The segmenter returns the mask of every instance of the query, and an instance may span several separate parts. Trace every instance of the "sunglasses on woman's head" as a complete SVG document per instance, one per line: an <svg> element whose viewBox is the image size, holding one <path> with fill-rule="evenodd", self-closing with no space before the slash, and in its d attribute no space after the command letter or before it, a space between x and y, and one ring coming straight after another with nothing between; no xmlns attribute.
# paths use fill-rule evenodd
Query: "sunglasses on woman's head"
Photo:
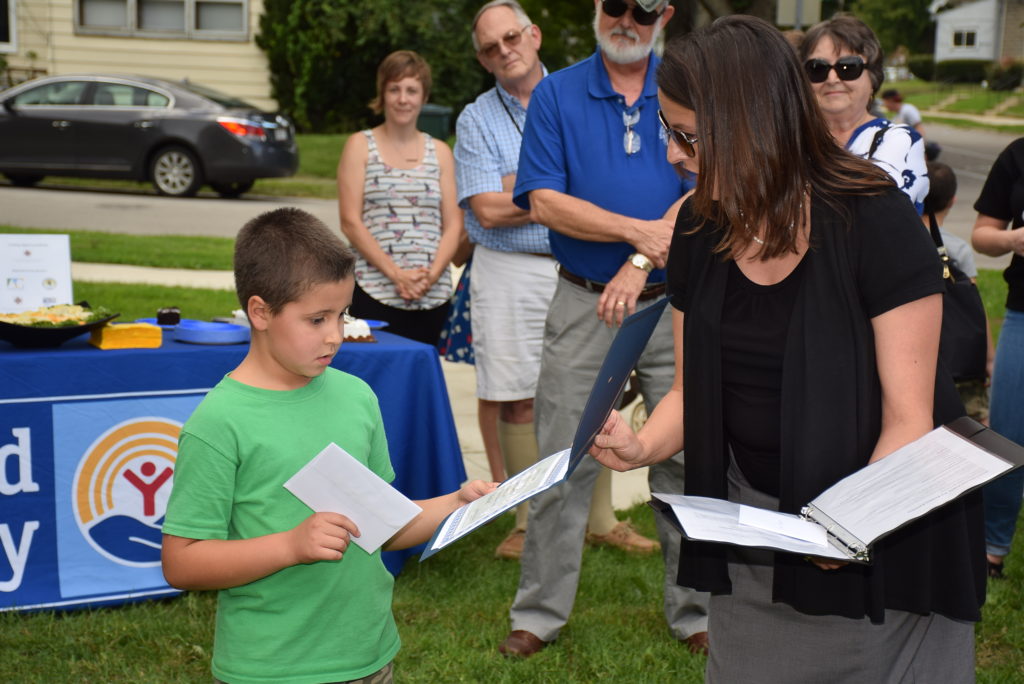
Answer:
<svg viewBox="0 0 1024 684"><path fill-rule="evenodd" d="M501 37L500 42L495 42L481 47L478 54L488 59L492 59L499 55L500 51L500 44L504 44L509 49L516 47L520 42L525 31L530 28L530 24L517 31L511 30Z"/></svg>
<svg viewBox="0 0 1024 684"><path fill-rule="evenodd" d="M643 9L638 5L632 6L632 18L637 24L646 26L654 24L657 20L665 11L665 6L659 11L648 11ZM629 8L625 0L602 0L602 10L608 17L617 18L623 16Z"/></svg>
<svg viewBox="0 0 1024 684"><path fill-rule="evenodd" d="M658 109L658 115L659 121L669 137L688 157L694 158L696 155L696 150L695 146L698 141L698 137L694 135L690 135L680 130L670 127L661 109Z"/></svg>
<svg viewBox="0 0 1024 684"><path fill-rule="evenodd" d="M830 70L835 69L838 79L845 81L852 81L858 79L863 72L866 65L863 59L858 56L847 56L839 59L833 64L819 58L807 60L803 65L811 83L821 83L827 80Z"/></svg>

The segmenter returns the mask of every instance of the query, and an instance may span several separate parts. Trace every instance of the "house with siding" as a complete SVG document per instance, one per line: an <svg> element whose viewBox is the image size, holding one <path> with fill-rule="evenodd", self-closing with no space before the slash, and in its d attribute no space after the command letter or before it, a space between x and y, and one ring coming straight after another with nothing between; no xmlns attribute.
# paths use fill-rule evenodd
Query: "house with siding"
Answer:
<svg viewBox="0 0 1024 684"><path fill-rule="evenodd" d="M236 96L262 108L277 109L270 95L270 80L266 57L254 42L264 0L0 0L0 56L6 59L11 80L18 81L32 76L95 72L144 75L179 80L186 79Z"/></svg>
<svg viewBox="0 0 1024 684"><path fill-rule="evenodd" d="M935 61L966 59L997 60L1004 58L1023 60L1024 56L1024 0L975 0L970 2L957 2L933 3L933 9L937 9L936 22Z"/></svg>

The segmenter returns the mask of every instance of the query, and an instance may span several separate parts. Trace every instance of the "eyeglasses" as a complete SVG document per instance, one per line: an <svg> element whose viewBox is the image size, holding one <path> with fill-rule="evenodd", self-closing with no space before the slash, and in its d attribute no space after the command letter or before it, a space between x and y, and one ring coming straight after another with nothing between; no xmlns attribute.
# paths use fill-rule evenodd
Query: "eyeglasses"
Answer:
<svg viewBox="0 0 1024 684"><path fill-rule="evenodd" d="M638 5L632 6L632 18L637 24L647 26L654 24L657 20L665 11L665 6L658 12L644 10ZM602 10L608 17L617 18L623 16L629 8L627 4L624 0L602 0Z"/></svg>
<svg viewBox="0 0 1024 684"><path fill-rule="evenodd" d="M671 139L683 152L687 156L692 158L696 157L696 150L695 146L698 141L698 137L686 133L680 130L670 127L663 113L659 108L658 113L659 121L667 134Z"/></svg>
<svg viewBox="0 0 1024 684"><path fill-rule="evenodd" d="M865 63L860 56L847 56L839 58L833 65L821 58L811 59L805 62L804 67L811 83L821 83L827 80L830 70L834 69L838 78L844 81L852 81L858 79L864 71Z"/></svg>
<svg viewBox="0 0 1024 684"><path fill-rule="evenodd" d="M511 30L501 37L499 42L490 43L482 47L478 51L478 55L488 59L492 59L498 56L500 52L500 45L503 44L510 49L515 47L520 44L524 32L533 25L528 25L517 31Z"/></svg>
<svg viewBox="0 0 1024 684"><path fill-rule="evenodd" d="M639 152L641 148L642 141L639 133L635 132L633 128L640 120L640 114L639 107L631 111L623 111L623 122L626 129L623 140L624 149L627 155L632 155Z"/></svg>

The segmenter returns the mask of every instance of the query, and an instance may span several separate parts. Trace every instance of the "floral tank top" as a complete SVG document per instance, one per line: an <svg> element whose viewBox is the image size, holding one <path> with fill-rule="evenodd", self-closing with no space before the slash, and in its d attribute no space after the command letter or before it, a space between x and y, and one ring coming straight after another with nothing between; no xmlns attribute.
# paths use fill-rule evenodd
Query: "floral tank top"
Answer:
<svg viewBox="0 0 1024 684"><path fill-rule="evenodd" d="M372 130L363 130L369 144L364 187L363 221L372 236L397 265L403 268L429 267L435 257L441 236L441 206L440 171L433 140L426 132L423 161L414 169L398 169L382 162ZM448 268L422 298L410 301L401 298L392 282L362 257L358 257L354 275L360 287L374 299L389 306L407 310L424 310L436 308L446 303L451 295L451 277Z"/></svg>

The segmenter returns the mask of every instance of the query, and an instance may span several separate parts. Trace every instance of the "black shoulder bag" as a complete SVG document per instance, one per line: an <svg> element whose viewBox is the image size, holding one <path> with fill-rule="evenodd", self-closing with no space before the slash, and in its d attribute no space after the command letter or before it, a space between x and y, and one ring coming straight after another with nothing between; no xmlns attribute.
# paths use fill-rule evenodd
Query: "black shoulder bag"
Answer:
<svg viewBox="0 0 1024 684"><path fill-rule="evenodd" d="M987 321L983 303L976 285L951 262L933 214L929 216L931 234L942 262L945 287L939 357L956 381L971 380L984 380L986 376L987 348Z"/></svg>

